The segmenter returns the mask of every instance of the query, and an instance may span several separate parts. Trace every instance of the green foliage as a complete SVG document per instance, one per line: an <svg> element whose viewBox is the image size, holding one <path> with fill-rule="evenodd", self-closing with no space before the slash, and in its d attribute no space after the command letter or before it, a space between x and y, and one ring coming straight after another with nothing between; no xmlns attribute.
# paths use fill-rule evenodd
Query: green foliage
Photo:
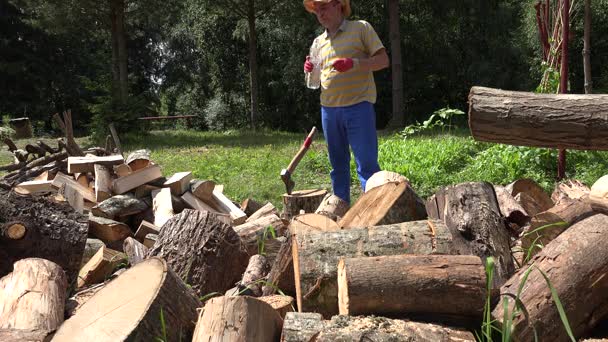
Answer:
<svg viewBox="0 0 608 342"><path fill-rule="evenodd" d="M156 337L155 341L156 340L158 342L169 342L167 335L166 323L164 317L163 309L161 306L159 314L159 319L161 326L161 330L162 336L160 337Z"/></svg>
<svg viewBox="0 0 608 342"><path fill-rule="evenodd" d="M450 133L453 127L452 122L454 117L466 115L462 110L448 108L443 108L436 111L426 120L422 123L417 122L414 124L407 126L400 132L404 139L416 134L423 133L428 133L440 129L443 134L446 127Z"/></svg>
<svg viewBox="0 0 608 342"><path fill-rule="evenodd" d="M271 235L272 239L276 239L276 232L273 226L271 225L264 229L261 237L258 236L257 240L258 246L258 254L263 255L265 255L265 243L269 238Z"/></svg>
<svg viewBox="0 0 608 342"><path fill-rule="evenodd" d="M12 128L4 126L0 126L0 140L2 140L8 138L12 138L14 137L16 132Z"/></svg>

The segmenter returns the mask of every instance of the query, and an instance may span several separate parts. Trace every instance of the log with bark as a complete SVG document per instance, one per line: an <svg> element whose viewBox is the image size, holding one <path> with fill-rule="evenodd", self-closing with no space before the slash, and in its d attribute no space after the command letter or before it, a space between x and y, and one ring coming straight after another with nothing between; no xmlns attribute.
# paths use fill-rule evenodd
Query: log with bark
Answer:
<svg viewBox="0 0 608 342"><path fill-rule="evenodd" d="M424 203L417 195L408 182L390 182L374 188L363 194L339 222L339 225L344 228L363 227L404 222L425 219L427 216Z"/></svg>
<svg viewBox="0 0 608 342"><path fill-rule="evenodd" d="M239 292L244 295L250 295L248 296L258 297L262 295L263 280L269 271L269 263L264 255L257 254L250 257L248 265L238 286Z"/></svg>
<svg viewBox="0 0 608 342"><path fill-rule="evenodd" d="M366 181L365 192L366 192L378 186L380 186L390 182L398 183L405 182L410 182L407 178L397 173L389 171L382 170L375 173Z"/></svg>
<svg viewBox="0 0 608 342"><path fill-rule="evenodd" d="M327 193L327 190L318 189L314 190L306 190L294 191L290 194L283 194L283 201L284 209L282 217L288 220L297 215L298 215L302 209L305 213L313 213L318 207Z"/></svg>
<svg viewBox="0 0 608 342"><path fill-rule="evenodd" d="M482 316L487 295L484 268L480 258L476 256L444 255L396 255L387 256L348 258L340 259L337 268L339 311L341 315L378 315L418 317L435 320L441 317L460 320L464 324L468 323L473 324L478 322Z"/></svg>
<svg viewBox="0 0 608 342"><path fill-rule="evenodd" d="M530 179L519 179L505 186L505 188L526 211L529 216L533 216L540 212L545 211L554 206L554 204L550 197L538 183Z"/></svg>
<svg viewBox="0 0 608 342"><path fill-rule="evenodd" d="M276 293L278 288L285 294L292 296L296 296L294 278L294 271L292 259L292 238L291 234L287 234L286 240L282 244L273 261L269 272L266 278L267 283L263 287L263 296L271 295Z"/></svg>
<svg viewBox="0 0 608 342"><path fill-rule="evenodd" d="M292 297L283 295L269 295L267 296L263 296L258 298L258 299L267 303L277 311L282 319L284 319L287 312L291 312L295 311L294 308L294 300Z"/></svg>
<svg viewBox="0 0 608 342"><path fill-rule="evenodd" d="M281 342L324 342L347 341L371 341L378 342L411 341L470 342L476 341L474 335L468 331L430 323L422 323L411 321L370 316L366 317L335 316L328 320L324 320L320 314L314 313L301 313L289 312L285 317L281 339Z"/></svg>
<svg viewBox="0 0 608 342"><path fill-rule="evenodd" d="M414 221L396 224L318 233L304 233L293 237L292 247L294 256L294 274L300 275L302 303L301 310L319 312L328 318L338 313L337 265L339 258L408 254L470 254L470 250L458 232L451 232L442 221Z"/></svg>
<svg viewBox="0 0 608 342"><path fill-rule="evenodd" d="M79 308L76 314L64 322L56 333L53 340L59 342L70 341L151 341L164 337L166 341L179 341L181 337L184 341L191 336L197 316L196 309L202 305L198 298L168 266L162 258L150 258L131 268L103 287Z"/></svg>
<svg viewBox="0 0 608 342"><path fill-rule="evenodd" d="M109 277L119 265L126 261L126 255L118 251L113 250L104 246L102 246L90 260L81 268L78 276L77 287L79 288L84 286L103 282L109 278Z"/></svg>
<svg viewBox="0 0 608 342"><path fill-rule="evenodd" d="M541 94L526 92L507 91L482 87L472 87L469 96L469 126L475 140L515 145L554 148L588 150L608 150L608 95Z"/></svg>
<svg viewBox="0 0 608 342"><path fill-rule="evenodd" d="M144 211L149 207L145 202L130 195L116 195L96 205L92 210L93 215L110 219L115 219L122 217L136 214Z"/></svg>
<svg viewBox="0 0 608 342"><path fill-rule="evenodd" d="M64 309L67 293L68 282L64 272L60 266L48 260L37 258L27 258L16 262L12 273L0 279L0 329L26 329L52 331L60 326L64 320Z"/></svg>
<svg viewBox="0 0 608 342"><path fill-rule="evenodd" d="M0 277L12 272L13 263L21 259L35 257L46 259L56 263L66 272L69 284L76 280L86 242L88 229L85 217L74 212L68 205L51 202L45 198L31 197L22 197L15 194L0 190L0 222L6 222L17 221L21 222L25 231L24 236L20 239L0 239L0 249L5 255L0 258Z"/></svg>
<svg viewBox="0 0 608 342"><path fill-rule="evenodd" d="M144 168L150 165L151 159L150 161L151 151L147 149L140 149L142 150L137 150L130 153L127 158L125 162L130 168L133 172Z"/></svg>
<svg viewBox="0 0 608 342"><path fill-rule="evenodd" d="M494 185L494 189L499 206L501 214L506 218L508 223L514 223L518 228L516 231L521 227L523 227L530 219L530 217L526 211L515 199L511 194L505 187L499 186ZM511 228L511 225L508 226Z"/></svg>
<svg viewBox="0 0 608 342"><path fill-rule="evenodd" d="M133 235L131 229L127 224L102 217L92 216L94 215L89 215L89 233L95 237L101 240L105 243L109 243L123 240L128 237Z"/></svg>
<svg viewBox="0 0 608 342"><path fill-rule="evenodd" d="M536 335L547 341L570 341L563 326L556 306L552 298L551 291L541 271L546 275L557 294L566 314L575 337L585 336L592 328L608 314L608 279L605 275L608 271L608 251L605 247L605 242L608 238L608 215L596 214L573 225L544 247L531 261L534 265L529 273L527 267L520 269L499 291L510 296L501 296L501 300L494 309L493 316L500 324L504 321L504 301L508 301L507 317L510 317L514 309L513 298L520 291L519 300L524 307L512 321L512 336L518 341L532 341ZM525 286L521 287L523 277L527 277Z"/></svg>
<svg viewBox="0 0 608 342"><path fill-rule="evenodd" d="M568 179L570 180L565 180L557 184L551 196L552 201L557 205L560 202L564 200L575 200L583 198L583 199L589 197L590 188L584 184L577 180L573 179Z"/></svg>
<svg viewBox="0 0 608 342"><path fill-rule="evenodd" d="M205 295L211 292L224 292L234 286L241 277L247 266L249 257L239 237L229 225L222 222L212 213L187 209L166 222L149 254L151 256L158 256L164 258L172 269L201 296Z"/></svg>
<svg viewBox="0 0 608 342"><path fill-rule="evenodd" d="M235 232L238 234L247 250L250 255L265 252L259 250L262 240L266 241L273 238L269 229L271 226L276 236L281 236L286 232L285 222L277 216L273 214L273 215L264 216L254 221L247 222L238 226L234 227Z"/></svg>
<svg viewBox="0 0 608 342"><path fill-rule="evenodd" d="M436 203L444 203L444 208L439 208L439 212L445 213L444 220L447 226L454 230L459 231L464 238L468 240L474 254L480 257L485 261L486 257L493 256L496 266L493 288L498 288L512 275L515 269L510 250L510 237L500 212L493 186L489 183L483 182L472 182L446 187L435 194L436 198L441 197Z"/></svg>
<svg viewBox="0 0 608 342"><path fill-rule="evenodd" d="M123 249L128 259L129 265L133 266L143 261L147 256L148 252L148 248L138 241L128 236L123 243Z"/></svg>
<svg viewBox="0 0 608 342"><path fill-rule="evenodd" d="M210 299L205 305L199 316L192 342L222 341L241 342L258 342L277 341L281 335L282 323L281 317L269 304L255 298L246 296L233 297L225 296Z"/></svg>
<svg viewBox="0 0 608 342"><path fill-rule="evenodd" d="M326 216L332 220L337 221L341 219L346 213L350 207L348 203L334 194L328 194L324 198L320 205L315 211L316 214L320 214Z"/></svg>
<svg viewBox="0 0 608 342"><path fill-rule="evenodd" d="M598 212L608 214L608 175L605 175L597 180L592 186L588 197L588 201L592 208Z"/></svg>
<svg viewBox="0 0 608 342"><path fill-rule="evenodd" d="M279 216L280 216L280 212L276 209L272 203L269 202L257 210L250 216L247 218L246 222L250 222L258 219L262 217L274 214L274 215Z"/></svg>
<svg viewBox="0 0 608 342"><path fill-rule="evenodd" d="M248 217L248 218L257 211L262 208L262 205L256 201L250 198L247 198L241 202L240 208Z"/></svg>
<svg viewBox="0 0 608 342"><path fill-rule="evenodd" d="M0 329L0 341L7 342L50 342L52 338L53 333L51 331L35 329Z"/></svg>

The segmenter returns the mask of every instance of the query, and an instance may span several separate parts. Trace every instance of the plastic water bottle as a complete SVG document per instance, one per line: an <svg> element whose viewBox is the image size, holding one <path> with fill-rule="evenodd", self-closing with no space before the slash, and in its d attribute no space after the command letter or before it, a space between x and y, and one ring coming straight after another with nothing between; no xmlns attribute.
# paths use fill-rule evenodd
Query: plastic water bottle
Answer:
<svg viewBox="0 0 608 342"><path fill-rule="evenodd" d="M314 65L312 72L305 72L305 76L306 86L311 89L317 89L320 87L321 65L321 61L320 50L317 44L316 39L310 47L309 56L309 61Z"/></svg>

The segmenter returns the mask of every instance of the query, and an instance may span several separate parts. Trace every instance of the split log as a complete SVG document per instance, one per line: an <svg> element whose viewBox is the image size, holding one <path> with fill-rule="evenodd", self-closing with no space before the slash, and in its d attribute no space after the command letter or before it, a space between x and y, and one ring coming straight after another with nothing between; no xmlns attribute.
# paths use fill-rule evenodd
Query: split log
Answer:
<svg viewBox="0 0 608 342"><path fill-rule="evenodd" d="M64 309L68 285L65 273L59 265L47 260L36 258L18 260L14 265L14 269L12 273L0 279L0 329L16 329L53 330L60 326L64 320Z"/></svg>
<svg viewBox="0 0 608 342"><path fill-rule="evenodd" d="M52 338L53 332L45 330L29 329L0 329L0 341L9 342L50 342Z"/></svg>
<svg viewBox="0 0 608 342"><path fill-rule="evenodd" d="M112 182L110 171L108 167L101 165L97 164L94 166L95 182L95 202L98 203L102 202L112 196L111 188Z"/></svg>
<svg viewBox="0 0 608 342"><path fill-rule="evenodd" d="M129 195L116 195L98 204L92 208L92 213L96 216L111 219L132 215L145 211L148 207L144 202Z"/></svg>
<svg viewBox="0 0 608 342"><path fill-rule="evenodd" d="M164 188L160 190L156 190L152 192L153 203L154 219L154 225L161 227L172 217L174 216L171 194L171 190L168 188Z"/></svg>
<svg viewBox="0 0 608 342"><path fill-rule="evenodd" d="M252 215L247 218L246 222L250 222L258 219L265 216L272 215L280 216L280 212L276 209L272 203L268 202L263 206L259 209L255 211Z"/></svg>
<svg viewBox="0 0 608 342"><path fill-rule="evenodd" d="M108 126L110 130L111 135L114 142L114 146L116 147L118 154L120 154L122 157L123 152L120 141L117 131L113 122L111 122Z"/></svg>
<svg viewBox="0 0 608 342"><path fill-rule="evenodd" d="M529 225L524 231L521 238L523 250L531 256L537 255L539 249L536 245L546 246L551 241L575 223L595 214L592 208L587 201L581 200L571 200L568 202L564 201L544 212L538 214L533 217Z"/></svg>
<svg viewBox="0 0 608 342"><path fill-rule="evenodd" d="M135 189L134 194L135 197L141 199L151 196L153 191L162 189L159 187L147 184L143 184Z"/></svg>
<svg viewBox="0 0 608 342"><path fill-rule="evenodd" d="M332 220L328 217L324 215L313 213L307 214L301 214L293 218L288 227L291 234L300 235L298 234L308 233L321 232L338 231L342 229L336 222Z"/></svg>
<svg viewBox="0 0 608 342"><path fill-rule="evenodd" d="M65 312L67 318L74 316L81 307L85 303L97 292L107 284L102 282L101 284L97 284L86 288L77 292L71 297L67 301L66 305Z"/></svg>
<svg viewBox="0 0 608 342"><path fill-rule="evenodd" d="M14 189L15 192L22 195L32 195L36 194L52 192L56 191L56 188L52 186L53 180L31 180L33 181L28 181L20 183Z"/></svg>
<svg viewBox="0 0 608 342"><path fill-rule="evenodd" d="M286 240L282 244L271 265L271 269L267 276L267 284L263 286L263 296L268 296L276 293L278 288L285 294L292 296L296 295L295 288L294 269L292 259L292 238L291 234L287 234Z"/></svg>
<svg viewBox="0 0 608 342"><path fill-rule="evenodd" d="M76 314L64 322L55 335L53 341L94 341L98 342L131 341L152 341L165 336L167 341L179 341L181 337L189 340L197 317L196 309L202 305L196 296L168 266L166 262L159 258L152 258L142 262L131 268L103 287L80 308Z"/></svg>
<svg viewBox="0 0 608 342"><path fill-rule="evenodd" d="M552 148L588 150L608 150L608 95L541 94L525 92L507 91L482 87L472 87L469 96L469 125L472 135L476 140L506 144Z"/></svg>
<svg viewBox="0 0 608 342"><path fill-rule="evenodd" d="M25 230L25 235L20 239L16 240L12 239L8 240L0 239L0 249L4 255L0 256L0 276L4 276L12 271L13 264L20 259L29 258L42 258L57 263L66 273L69 283L75 281L80 267L80 263L86 242L88 230L86 220L83 216L76 213L68 205L51 202L44 198L34 197L23 197L0 190L0 222L21 222Z"/></svg>
<svg viewBox="0 0 608 342"><path fill-rule="evenodd" d="M598 212L608 214L608 175L605 175L596 181L591 188L588 198L588 201L592 208Z"/></svg>
<svg viewBox="0 0 608 342"><path fill-rule="evenodd" d="M287 312L294 312L294 300L292 297L283 295L270 295L266 296L258 297L257 299L265 302L272 306L279 314L282 319L284 319Z"/></svg>
<svg viewBox="0 0 608 342"><path fill-rule="evenodd" d="M339 225L344 228L361 227L398 223L423 219L427 217L426 210L423 202L407 182L399 183L387 183L381 186L374 188L363 194L340 221Z"/></svg>
<svg viewBox="0 0 608 342"><path fill-rule="evenodd" d="M283 206L284 204L283 218L289 220L293 217L299 214L302 209L306 213L314 213L315 211L321 203L327 192L326 190L319 189L317 190L307 190L295 191L290 194L283 194Z"/></svg>
<svg viewBox="0 0 608 342"><path fill-rule="evenodd" d="M560 202L566 200L574 200L582 198L586 198L589 196L590 188L584 184L577 180L572 179L563 181L557 184L551 196L552 201L557 205Z"/></svg>
<svg viewBox="0 0 608 342"><path fill-rule="evenodd" d="M129 166L132 171L136 171L144 168L150 165L151 161L151 151L147 149L142 149L131 152L124 163Z"/></svg>
<svg viewBox="0 0 608 342"><path fill-rule="evenodd" d="M107 246L101 240L97 239L87 238L85 248L82 256L81 263L81 267L85 265L98 251L100 248Z"/></svg>
<svg viewBox="0 0 608 342"><path fill-rule="evenodd" d="M190 192L187 192L182 195L182 199L190 208L201 211L206 211L214 213L223 218L221 219L227 223L232 222L229 214L224 213L220 213L216 207L211 205L196 197Z"/></svg>
<svg viewBox="0 0 608 342"><path fill-rule="evenodd" d="M84 286L103 282L109 277L120 264L126 261L126 255L118 251L113 250L104 246L98 250L96 254L81 268L78 277L77 287L79 288Z"/></svg>
<svg viewBox="0 0 608 342"><path fill-rule="evenodd" d="M249 217L262 207L262 205L254 200L250 198L247 198L241 202L240 209Z"/></svg>
<svg viewBox="0 0 608 342"><path fill-rule="evenodd" d="M241 296L236 297L226 296L209 299L205 305L204 309L201 311L193 338L192 342L217 341L246 342L256 342L277 341L281 334L282 324L282 320L278 313L268 304L253 297Z"/></svg>
<svg viewBox="0 0 608 342"><path fill-rule="evenodd" d="M214 189L216 185L215 182L208 180L192 180L190 184L191 184L190 188L193 195L199 199L203 201L208 201L208 202L212 200L212 194Z"/></svg>
<svg viewBox="0 0 608 342"><path fill-rule="evenodd" d="M398 255L390 256L347 258L340 259L337 268L337 274L339 309L340 314L352 316L373 314L377 315L425 317L425 320L435 320L441 317L457 318L463 322L476 323L482 318L487 294L484 266L478 256L440 255Z"/></svg>
<svg viewBox="0 0 608 342"><path fill-rule="evenodd" d="M365 192L367 192L374 188L385 184L391 182L399 183L404 182L410 182L407 178L395 172L387 171L382 170L375 173L366 181Z"/></svg>
<svg viewBox="0 0 608 342"><path fill-rule="evenodd" d="M166 180L163 186L171 188L170 189L171 194L178 196L180 196L184 193L190 189L190 182L192 178L192 172L180 172L176 173Z"/></svg>
<svg viewBox="0 0 608 342"><path fill-rule="evenodd" d="M212 197L220 212L225 213L230 215L232 221L232 225L236 226L244 223L247 217L246 214L221 192L213 189Z"/></svg>
<svg viewBox="0 0 608 342"><path fill-rule="evenodd" d="M70 174L88 172L94 172L94 165L102 165L107 167L111 167L115 165L123 164L124 160L122 156L118 155L110 155L112 156L92 157L91 156L85 157L68 157L68 173Z"/></svg>
<svg viewBox="0 0 608 342"><path fill-rule="evenodd" d="M464 238L468 240L474 255L481 257L484 262L486 257L493 256L496 264L494 282L494 288L500 287L513 273L515 269L510 250L510 239L507 229L501 216L494 190L492 184L485 182L470 182L447 187L441 192L435 195L444 195L445 209L440 209L441 212L445 212L444 220L447 226L460 232Z"/></svg>
<svg viewBox="0 0 608 342"><path fill-rule="evenodd" d="M84 199L82 195L82 190L76 189L72 183L65 183L61 184L57 192L57 196L63 200L68 202L71 207L78 213L83 214L84 210Z"/></svg>
<svg viewBox="0 0 608 342"><path fill-rule="evenodd" d="M554 206L554 204L550 197L538 183L530 179L520 179L512 183L508 184L505 188L527 212L529 216L533 216L540 212L545 211Z"/></svg>
<svg viewBox="0 0 608 342"><path fill-rule="evenodd" d="M349 209L350 207L348 203L339 197L333 194L327 194L324 198L319 206L314 213L319 214L326 216L334 221L337 221L343 217Z"/></svg>
<svg viewBox="0 0 608 342"><path fill-rule="evenodd" d="M520 227L524 226L530 219L530 217L526 211L515 199L508 190L504 187L495 185L494 188L500 211L502 215L506 218L509 223L514 223Z"/></svg>
<svg viewBox="0 0 608 342"><path fill-rule="evenodd" d="M302 300L301 310L318 312L329 318L338 311L337 263L340 258L408 254L471 254L458 232L452 233L445 224L439 221L412 221L397 224L350 229L330 232L314 233L306 232L293 236L294 274L300 275Z"/></svg>
<svg viewBox="0 0 608 342"><path fill-rule="evenodd" d="M257 254L250 257L248 265L238 286L239 291L244 295L250 295L248 296L258 297L262 295L262 289L263 283L259 282L266 276L269 271L269 266L266 257L263 255Z"/></svg>
<svg viewBox="0 0 608 342"><path fill-rule="evenodd" d="M471 342L476 341L474 335L468 331L430 323L424 323L380 317L363 317L335 316L330 320L324 321L321 315L316 313L301 313L289 312L285 317L281 339L281 342L323 342L346 341L368 341L381 342L404 341L431 341L454 342Z"/></svg>
<svg viewBox="0 0 608 342"><path fill-rule="evenodd" d="M230 226L222 222L212 213L187 209L166 222L161 231L156 242L150 251L148 255L163 257L172 269L201 296L205 295L211 292L219 292L223 293L235 284L247 267L248 255L239 237Z"/></svg>
<svg viewBox="0 0 608 342"><path fill-rule="evenodd" d="M234 230L239 236L249 254L252 255L262 252L258 250L258 243L262 240L268 240L273 238L270 232L266 231L269 227L273 228L276 236L280 236L284 234L286 230L284 222L277 215L269 215L260 218L254 221L245 223L235 227Z"/></svg>
<svg viewBox="0 0 608 342"><path fill-rule="evenodd" d="M87 200L91 202L95 202L96 200L95 194L88 187L84 187L73 179L74 178L58 172L53 180L52 185L58 189L62 188L62 186L67 185L80 194L82 198Z"/></svg>
<svg viewBox="0 0 608 342"><path fill-rule="evenodd" d="M89 233L95 237L101 240L105 243L109 243L123 240L128 237L132 236L132 232L130 228L127 224L109 219L106 218L89 215Z"/></svg>
<svg viewBox="0 0 608 342"><path fill-rule="evenodd" d="M119 178L115 179L113 182L112 189L115 194L123 194L138 187L139 186L158 179L162 178L161 168L157 165L151 165L144 168Z"/></svg>
<svg viewBox="0 0 608 342"><path fill-rule="evenodd" d="M148 253L148 248L138 241L128 236L123 243L123 249L128 259L129 265L133 266L143 261L146 257Z"/></svg>
<svg viewBox="0 0 608 342"><path fill-rule="evenodd" d="M130 167L126 164L119 164L121 165L117 165L113 166L113 170L116 175L120 178L121 177L125 177L129 175L133 172ZM138 170L139 171L142 169Z"/></svg>
<svg viewBox="0 0 608 342"><path fill-rule="evenodd" d="M576 338L583 336L591 330L597 322L606 317L608 305L608 277L604 277L608 270L608 250L605 246L605 242L608 238L608 215L596 214L573 225L543 248L531 262L535 266L528 275L528 268L521 268L499 291L515 297L521 287L519 299L525 310L525 315L521 312L511 321L512 335L516 341L533 341L535 336L542 336L543 341L570 341L561 322L557 308L552 299L551 291L544 277L538 270L542 270L547 276L556 292L568 318L573 333ZM514 310L513 300L508 296L501 296L501 300L494 309L493 316L498 323L502 323L504 315L504 301L508 300L507 318ZM520 286L524 277L528 277L524 287Z"/></svg>
<svg viewBox="0 0 608 342"><path fill-rule="evenodd" d="M150 233L148 235L147 233L143 241L144 246L150 249L154 247L158 238L158 234L154 234Z"/></svg>
<svg viewBox="0 0 608 342"><path fill-rule="evenodd" d="M147 221L143 220L140 225L135 234L135 239L143 243L144 238L145 239L146 235L152 233L152 234L156 234L158 235L160 231L160 227L158 227L151 223Z"/></svg>

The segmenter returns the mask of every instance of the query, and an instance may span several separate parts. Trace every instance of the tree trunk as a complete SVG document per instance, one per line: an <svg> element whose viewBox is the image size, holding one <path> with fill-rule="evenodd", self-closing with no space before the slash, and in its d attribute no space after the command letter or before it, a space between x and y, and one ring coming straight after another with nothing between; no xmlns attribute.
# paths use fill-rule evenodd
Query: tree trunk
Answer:
<svg viewBox="0 0 608 342"><path fill-rule="evenodd" d="M180 336L187 340L193 331L197 315L196 309L202 305L196 296L168 266L162 258L150 258L129 269L101 289L78 309L76 314L64 322L55 335L53 341L61 342L66 341L153 341L161 337L165 341L178 341Z"/></svg>
<svg viewBox="0 0 608 342"><path fill-rule="evenodd" d="M486 278L483 264L478 256L437 255L396 255L387 256L348 258L340 259L337 268L339 311L341 315L388 315L393 316L418 315L434 319L445 316L468 320L472 323L482 319L486 297Z"/></svg>
<svg viewBox="0 0 608 342"><path fill-rule="evenodd" d="M510 250L510 238L499 209L493 187L490 183L482 182L464 183L447 187L443 190L445 195L445 222L447 226L460 232L469 243L473 250L473 254L485 259L490 256L494 257L496 274L494 278L494 287L499 288L513 273L515 269Z"/></svg>
<svg viewBox="0 0 608 342"><path fill-rule="evenodd" d="M257 37L255 19L255 0L248 0L247 5L248 8L247 15L249 38L249 57L250 79L251 113L251 128L255 131L257 123L258 109L258 76L257 53Z"/></svg>
<svg viewBox="0 0 608 342"><path fill-rule="evenodd" d="M234 286L240 279L248 264L248 254L239 237L229 225L218 220L214 214L187 209L171 218L163 227L154 245L149 252L149 256L158 256L164 258L172 269L201 296L205 295L211 292L219 292L223 293Z"/></svg>
<svg viewBox="0 0 608 342"><path fill-rule="evenodd" d="M377 226L319 233L304 233L293 237L292 248L297 248L297 253L299 264L294 266L294 273L299 271L301 284L302 306L302 311L312 311L321 313L328 318L337 313L338 306L337 263L340 258L357 257L365 257L405 254L471 254L463 245L462 238L457 232L452 233L445 224L439 221L414 221L390 225Z"/></svg>
<svg viewBox="0 0 608 342"><path fill-rule="evenodd" d="M128 258L128 261L131 266L133 266L145 260L148 253L148 248L138 241L131 237L127 237L123 243L123 249Z"/></svg>
<svg viewBox="0 0 608 342"><path fill-rule="evenodd" d="M592 79L590 58L591 50L591 44L590 40L591 30L591 23L592 19L591 14L591 7L590 0L584 0L584 45L582 55L583 53L584 79L584 84L585 94L592 94Z"/></svg>
<svg viewBox="0 0 608 342"><path fill-rule="evenodd" d="M339 197L333 194L328 193L324 198L318 208L316 209L315 213L323 215L329 218L334 221L337 221L343 217L349 209L349 204L345 201Z"/></svg>
<svg viewBox="0 0 608 342"><path fill-rule="evenodd" d="M247 291L242 294L258 297L262 295L262 287L263 285L260 281L266 276L269 271L269 266L266 257L262 255L256 254L249 259L249 263L245 271L238 287L240 291Z"/></svg>
<svg viewBox="0 0 608 342"><path fill-rule="evenodd" d="M124 21L125 9L125 5L124 0L110 0L110 17L111 25L112 47L112 63L113 99L115 103L123 105L126 104L128 84L127 83L127 53Z"/></svg>
<svg viewBox="0 0 608 342"><path fill-rule="evenodd" d="M538 268L547 275L564 308L574 335L577 338L583 336L591 330L596 323L608 315L608 278L604 276L608 271L608 250L605 246L605 242L608 238L608 215L597 214L575 224L551 242L531 261L535 266L528 276L519 298L526 311L525 317L521 312L512 322L514 339L522 341L533 341L536 334L544 340L557 342L570 340L561 322L557 308L552 298L550 289ZM516 295L528 268L522 268L501 288L500 292ZM492 314L499 323L503 323L503 300L509 300L509 317L514 308L512 298L503 295Z"/></svg>
<svg viewBox="0 0 608 342"><path fill-rule="evenodd" d="M475 341L474 335L467 331L429 323L424 323L380 317L365 317L335 316L330 320L324 321L321 315L316 313L302 313L288 312L284 321L281 342L323 342L346 341L368 341L381 342L404 341L429 341L456 342Z"/></svg>
<svg viewBox="0 0 608 342"><path fill-rule="evenodd" d="M426 210L423 202L407 182L395 183L391 182L374 188L363 194L339 222L339 225L344 228L361 227L398 223L423 219L427 217Z"/></svg>
<svg viewBox="0 0 608 342"><path fill-rule="evenodd" d="M273 238L270 232L266 230L270 227L274 229L276 236L281 236L285 233L286 228L282 220L276 215L272 214L272 215L265 216L253 221L242 224L233 228L239 236L245 247L250 255L254 255L260 253L258 243L263 239L269 240Z"/></svg>
<svg viewBox="0 0 608 342"><path fill-rule="evenodd" d="M507 144L539 147L590 150L608 150L608 95L540 94L524 92L506 91L481 87L473 87L469 95L469 127L475 140Z"/></svg>
<svg viewBox="0 0 608 342"><path fill-rule="evenodd" d="M225 296L210 299L205 305L204 309L201 311L192 342L222 341L241 342L259 342L276 341L280 336L283 322L278 312L267 303L252 297L242 296L234 297Z"/></svg>
<svg viewBox="0 0 608 342"><path fill-rule="evenodd" d="M0 238L0 250L4 252L5 256L0 258L0 277L10 273L15 262L21 259L36 257L45 259L57 263L66 273L69 283L75 282L78 273L86 242L88 230L85 217L74 212L72 208L65 204L60 204L48 201L44 198L30 197L23 197L0 190L0 221L18 221L22 223L26 234L20 239L6 239Z"/></svg>
<svg viewBox="0 0 608 342"><path fill-rule="evenodd" d="M283 218L289 220L293 217L300 214L301 209L306 213L314 213L321 203L327 192L326 190L301 190L299 191L295 191L290 194L284 194L283 197L284 210L283 214Z"/></svg>
<svg viewBox="0 0 608 342"><path fill-rule="evenodd" d="M388 3L389 29L392 79L392 103L393 115L390 124L392 128L399 128L405 125L403 82L403 78L401 48L401 43L399 19L399 0L389 0Z"/></svg>
<svg viewBox="0 0 608 342"><path fill-rule="evenodd" d="M263 296L273 295L279 289L284 293L293 297L296 293L295 290L293 262L292 261L292 237L289 233L286 240L281 246L271 266L270 271L267 276L267 282L273 286L263 285Z"/></svg>
<svg viewBox="0 0 608 342"><path fill-rule="evenodd" d="M64 322L64 309L67 293L68 283L64 272L59 265L47 260L36 258L30 258L17 261L14 266L14 271L0 280L0 329L13 329L54 330Z"/></svg>

